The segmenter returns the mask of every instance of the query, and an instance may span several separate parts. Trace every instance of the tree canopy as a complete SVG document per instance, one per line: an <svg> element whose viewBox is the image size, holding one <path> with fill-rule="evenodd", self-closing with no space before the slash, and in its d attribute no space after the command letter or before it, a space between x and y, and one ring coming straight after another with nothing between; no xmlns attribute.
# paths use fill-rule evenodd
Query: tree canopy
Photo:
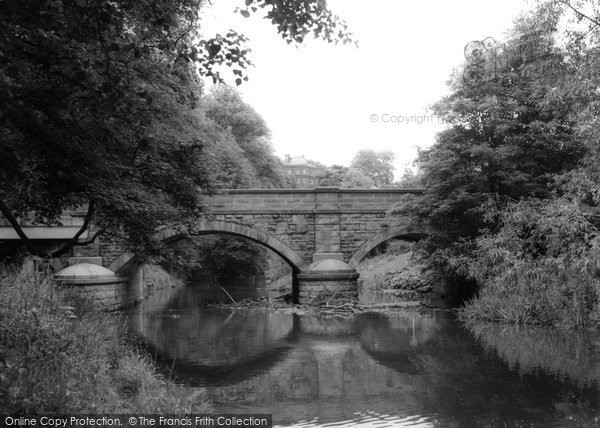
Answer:
<svg viewBox="0 0 600 428"><path fill-rule="evenodd" d="M266 128L245 109L246 120L251 121L258 133L250 134L219 116L219 110L229 108L224 96L204 110L201 98L202 87L198 74L220 80L217 67L224 64L243 82L249 62L244 36L233 31L207 39L201 38L198 14L204 3L200 0L5 0L0 2L0 181L0 211L17 231L31 252L36 252L21 227L19 219L28 217L36 223L55 225L63 210L81 206L88 206L84 230L92 221L103 235L124 238L133 249L159 255L165 248L151 238L159 225L182 229L199 214L202 206L198 190L216 188L222 183L205 163L215 139L226 143L221 149L221 158L233 159L243 151L248 157L248 169L266 168L248 172L244 179L267 172L271 185L276 185L278 178L266 161ZM245 1L252 12L257 4L280 30L281 36L299 42L309 30L327 40L349 40L348 31L334 32L333 27L343 24L319 1L283 2Z"/></svg>
<svg viewBox="0 0 600 428"><path fill-rule="evenodd" d="M453 76L452 93L434 105L434 112L447 123L447 129L439 134L435 143L430 149L421 151L418 160L422 175L421 181L426 190L423 198L403 206L402 211L429 225L432 232L430 255L442 250L447 250L462 240L475 238L486 225L484 204L493 196L503 203L526 197L549 198L555 175L575 168L587 150L576 130L568 105L556 98L555 86L569 77L573 72L559 49L555 48L545 55L528 59L518 56L507 58L507 65L495 75L474 80L466 79L460 71ZM532 43L545 43L537 31L531 32L531 22L522 21L516 28L512 37ZM549 31L553 30L551 22L546 22Z"/></svg>
<svg viewBox="0 0 600 428"><path fill-rule="evenodd" d="M517 21L506 43L498 46L496 64L486 64L493 56L485 56L486 47L478 54L479 70L459 70L452 79L452 94L435 105L436 112L448 125L431 148L419 156L425 196L402 205L397 210L429 225L432 235L424 249L430 263L461 279L474 279L479 286L478 295L460 312L463 319L583 327L599 320L600 289L598 256L600 181L598 170L598 78L600 21L598 13L591 1L551 0L539 3L535 10Z"/></svg>
<svg viewBox="0 0 600 428"><path fill-rule="evenodd" d="M357 152L353 158L350 167L335 165L328 167L323 167L322 171L319 176L319 186L331 186L347 188L354 188L390 187L394 185L393 180L393 175L394 167L392 163L395 158L394 153L388 150L377 152L371 149L362 149Z"/></svg>
<svg viewBox="0 0 600 428"><path fill-rule="evenodd" d="M253 108L243 101L238 93L230 87L222 86L211 91L205 99L204 106L206 116L221 127L226 133L230 135L241 152L233 157L227 156L230 166L222 165L218 168L224 177L240 177L226 187L232 188L251 187L282 187L284 180L279 159L274 156L270 140L270 131L264 120ZM233 168L229 167L237 161L241 161Z"/></svg>
<svg viewBox="0 0 600 428"><path fill-rule="evenodd" d="M350 170L357 171L352 175L357 176L361 173L372 181L372 185L378 187L388 187L393 185L394 177L394 167L392 163L396 157L391 150L386 150L378 152L372 149L361 149L354 157L351 163Z"/></svg>

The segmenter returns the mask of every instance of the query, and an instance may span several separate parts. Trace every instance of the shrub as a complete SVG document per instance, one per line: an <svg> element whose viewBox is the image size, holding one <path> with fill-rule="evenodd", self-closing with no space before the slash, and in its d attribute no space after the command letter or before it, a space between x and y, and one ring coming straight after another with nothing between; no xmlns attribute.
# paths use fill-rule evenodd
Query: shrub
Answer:
<svg viewBox="0 0 600 428"><path fill-rule="evenodd" d="M158 374L149 357L133 345L128 336L125 321L120 315L92 311L64 290L59 290L49 274L37 272L28 273L2 268L0 272L0 413L27 413L31 414L47 412L74 413L156 413L160 412L173 413L206 412L209 408L206 399L200 390L195 391L170 382Z"/></svg>
<svg viewBox="0 0 600 428"><path fill-rule="evenodd" d="M598 319L598 298L600 291L600 237L589 213L578 203L566 198L558 197L547 201L533 200L524 200L512 203L501 211L494 210L493 205L489 207L490 217L496 217L500 225L496 232L484 234L475 241L477 250L464 259L452 259L454 268L462 271L476 280L481 287L480 294L461 311L462 319L473 319L508 322L518 324L562 325L569 327L584 327Z"/></svg>

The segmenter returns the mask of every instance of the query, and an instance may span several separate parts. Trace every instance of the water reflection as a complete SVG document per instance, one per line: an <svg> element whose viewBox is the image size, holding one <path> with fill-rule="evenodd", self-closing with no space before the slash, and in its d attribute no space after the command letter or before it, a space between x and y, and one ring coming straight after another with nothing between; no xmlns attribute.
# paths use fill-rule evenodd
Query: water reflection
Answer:
<svg viewBox="0 0 600 428"><path fill-rule="evenodd" d="M572 380L578 382L581 386L588 385L595 385L600 378L600 341L597 335L589 331L571 331L567 333L560 330L518 326L503 326L491 324L474 324L468 326L468 330L472 332L484 345L487 350L497 353L509 366L523 375L534 374L541 370L555 374L560 380Z"/></svg>
<svg viewBox="0 0 600 428"><path fill-rule="evenodd" d="M155 297L131 314L132 323L153 345L177 377L197 386L204 386L220 412L271 412L278 424L324 425L333 424L393 426L421 424L427 426L562 426L572 422L577 426L592 426L600 414L598 380L600 376L600 359L597 337L588 335L568 335L552 330L503 329L497 326L477 326L468 331L448 315L366 314L352 319L202 308L203 295L193 286Z"/></svg>

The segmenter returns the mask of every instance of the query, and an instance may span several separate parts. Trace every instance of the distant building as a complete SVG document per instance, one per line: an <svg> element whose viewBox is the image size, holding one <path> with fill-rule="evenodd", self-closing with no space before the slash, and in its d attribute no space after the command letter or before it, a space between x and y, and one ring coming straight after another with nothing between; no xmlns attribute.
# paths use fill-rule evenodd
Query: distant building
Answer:
<svg viewBox="0 0 600 428"><path fill-rule="evenodd" d="M305 159L304 156L297 157L293 157L289 155L285 155L285 158L283 162L283 168L286 176L294 182L297 188L311 188L318 185L318 180L317 175L321 172L322 168Z"/></svg>

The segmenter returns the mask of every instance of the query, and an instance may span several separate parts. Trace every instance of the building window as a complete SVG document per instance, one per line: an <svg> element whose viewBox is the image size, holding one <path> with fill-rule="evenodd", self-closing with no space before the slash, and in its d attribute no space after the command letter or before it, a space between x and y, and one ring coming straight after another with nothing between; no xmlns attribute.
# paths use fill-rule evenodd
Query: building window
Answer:
<svg viewBox="0 0 600 428"><path fill-rule="evenodd" d="M288 170L288 175L291 175L292 171L293 170Z"/></svg>

